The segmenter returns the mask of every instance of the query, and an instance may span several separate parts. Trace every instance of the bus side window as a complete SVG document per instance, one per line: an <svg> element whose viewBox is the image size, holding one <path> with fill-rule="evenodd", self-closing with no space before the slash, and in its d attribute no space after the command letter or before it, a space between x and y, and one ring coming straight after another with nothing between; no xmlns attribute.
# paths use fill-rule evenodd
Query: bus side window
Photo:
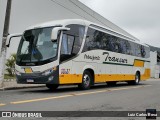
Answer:
<svg viewBox="0 0 160 120"><path fill-rule="evenodd" d="M108 50L114 52L115 51L114 40L113 36L110 35L108 40L108 44L109 48Z"/></svg>
<svg viewBox="0 0 160 120"><path fill-rule="evenodd" d="M126 54L127 52L125 41L126 40L121 39L120 42L121 49L121 53Z"/></svg>
<svg viewBox="0 0 160 120"><path fill-rule="evenodd" d="M84 52L92 50L97 49L97 45L98 45L96 41L95 40L95 35L96 33L97 35L96 30L89 28L88 27L87 35L84 46L83 51Z"/></svg>
<svg viewBox="0 0 160 120"><path fill-rule="evenodd" d="M136 44L135 46L136 50L136 55L137 57L141 57L141 54L140 45Z"/></svg>
<svg viewBox="0 0 160 120"><path fill-rule="evenodd" d="M99 49L104 49L105 43L103 42L105 37L105 33L101 32L97 30L94 32L94 42L96 43L96 47L94 48Z"/></svg>
<svg viewBox="0 0 160 120"><path fill-rule="evenodd" d="M131 54L129 54L135 56L135 43L131 42L130 42L131 50Z"/></svg>
<svg viewBox="0 0 160 120"><path fill-rule="evenodd" d="M107 41L108 41L106 37L104 37L101 42L102 48L102 50L107 50L108 45L107 47Z"/></svg>
<svg viewBox="0 0 160 120"><path fill-rule="evenodd" d="M144 57L146 56L146 52L144 46L141 45L140 48L141 52L141 56Z"/></svg>
<svg viewBox="0 0 160 120"><path fill-rule="evenodd" d="M150 48L148 47L144 47L146 53L145 58L149 58L150 56Z"/></svg>
<svg viewBox="0 0 160 120"><path fill-rule="evenodd" d="M68 31L64 31L63 34L61 45L61 51L60 62L62 62L71 58L78 54L78 53L80 50L81 46L84 36L85 31L85 27L81 25L72 24L72 25L65 26L71 29Z"/></svg>
<svg viewBox="0 0 160 120"><path fill-rule="evenodd" d="M129 41L125 41L126 47L126 54L131 55L132 55L132 53L131 46Z"/></svg>
<svg viewBox="0 0 160 120"><path fill-rule="evenodd" d="M79 26L78 29L78 34L75 38L73 49L72 53L75 54L77 54L79 51L81 47L82 42L84 37L85 29L83 26Z"/></svg>
<svg viewBox="0 0 160 120"><path fill-rule="evenodd" d="M73 46L74 38L73 36L69 36L65 34L63 34L61 48L61 54L67 55L71 55L71 49L72 51L71 47L72 48L71 46Z"/></svg>
<svg viewBox="0 0 160 120"><path fill-rule="evenodd" d="M122 48L120 43L121 41L121 39L117 37L115 37L115 52L120 53L122 53Z"/></svg>

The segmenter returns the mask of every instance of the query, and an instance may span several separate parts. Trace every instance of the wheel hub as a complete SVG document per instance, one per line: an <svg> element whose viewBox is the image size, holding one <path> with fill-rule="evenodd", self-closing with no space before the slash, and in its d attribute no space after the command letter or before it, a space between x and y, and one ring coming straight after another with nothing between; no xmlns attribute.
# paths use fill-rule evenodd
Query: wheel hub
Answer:
<svg viewBox="0 0 160 120"><path fill-rule="evenodd" d="M84 75L83 80L84 84L86 87L89 86L90 82L90 77L88 75Z"/></svg>

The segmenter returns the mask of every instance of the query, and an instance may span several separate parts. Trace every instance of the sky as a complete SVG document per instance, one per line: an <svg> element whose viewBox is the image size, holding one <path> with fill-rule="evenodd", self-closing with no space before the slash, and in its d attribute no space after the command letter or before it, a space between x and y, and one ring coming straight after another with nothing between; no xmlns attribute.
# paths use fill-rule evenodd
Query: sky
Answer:
<svg viewBox="0 0 160 120"><path fill-rule="evenodd" d="M82 2L86 5L100 14L120 27L139 39L143 42L157 47L160 47L160 6L160 0L79 0Z"/></svg>
<svg viewBox="0 0 160 120"><path fill-rule="evenodd" d="M101 15L115 24L134 36L139 39L140 39L141 42L149 44L153 46L160 47L160 12L160 0L79 0L84 4L100 14ZM21 33L28 27L35 24L50 21L54 18L55 19L59 17L60 13L60 11L56 11L54 4L49 0L17 0L13 0L10 27L10 33ZM7 0L0 0L0 35L2 39L2 35L3 29L5 10ZM19 44L19 40L16 39L15 42L13 39L11 47L8 50L7 58L11 53L16 52L18 44ZM72 18L72 14L71 16L65 16L71 18Z"/></svg>

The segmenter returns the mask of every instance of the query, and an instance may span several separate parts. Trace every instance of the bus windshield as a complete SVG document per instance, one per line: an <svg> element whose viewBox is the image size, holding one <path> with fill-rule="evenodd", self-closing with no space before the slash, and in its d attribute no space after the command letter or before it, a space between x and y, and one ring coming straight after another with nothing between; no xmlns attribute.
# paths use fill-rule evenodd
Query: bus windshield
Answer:
<svg viewBox="0 0 160 120"><path fill-rule="evenodd" d="M51 41L51 32L53 28L54 27L51 27L47 28L42 28L30 30L26 31L23 35L21 39L17 53L17 63L21 65L36 65L36 63L41 65L48 61L53 61L53 59L57 56L58 40L54 42Z"/></svg>

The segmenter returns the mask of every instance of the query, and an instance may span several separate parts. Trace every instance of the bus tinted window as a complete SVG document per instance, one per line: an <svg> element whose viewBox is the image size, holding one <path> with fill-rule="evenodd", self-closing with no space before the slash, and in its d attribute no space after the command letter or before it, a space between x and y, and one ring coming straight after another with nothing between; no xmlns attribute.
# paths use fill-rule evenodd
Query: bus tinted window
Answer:
<svg viewBox="0 0 160 120"><path fill-rule="evenodd" d="M126 54L127 54L127 45L125 40L121 39L120 42L121 49L121 53Z"/></svg>
<svg viewBox="0 0 160 120"><path fill-rule="evenodd" d="M148 47L143 47L145 48L145 52L146 52L145 58L149 58L150 56L150 48Z"/></svg>
<svg viewBox="0 0 160 120"><path fill-rule="evenodd" d="M115 47L114 42L115 44L115 40L114 36L109 35L108 38L108 49L107 50L115 52L113 51L115 51Z"/></svg>
<svg viewBox="0 0 160 120"><path fill-rule="evenodd" d="M141 54L140 45L136 43L135 46L136 55L137 57L141 57Z"/></svg>
<svg viewBox="0 0 160 120"><path fill-rule="evenodd" d="M69 31L64 31L62 39L61 48L61 62L66 60L69 59L77 54L78 54L79 50L80 50L81 46L84 36L85 31L85 27L81 25L69 25L65 27L71 28L70 29Z"/></svg>
<svg viewBox="0 0 160 120"><path fill-rule="evenodd" d="M63 35L62 42L61 53L65 53L66 51L71 54L77 54L79 51L80 50L84 35L85 29L85 27L80 25L69 25L65 27L71 28L70 29L69 31L65 31ZM65 52L62 51L66 50L65 51Z"/></svg>
<svg viewBox="0 0 160 120"><path fill-rule="evenodd" d="M115 46L114 44L115 48L115 52L120 53L122 53L121 40L120 38L116 37L115 38Z"/></svg>
<svg viewBox="0 0 160 120"><path fill-rule="evenodd" d="M110 50L114 49L114 45L113 47L109 45L110 41L109 43L110 40L112 44L112 42L115 43L111 40L108 39L112 39L108 34L95 30L91 28L89 28L87 34L86 40L83 50L83 52L91 50L101 49L105 50L109 50L110 48Z"/></svg>
<svg viewBox="0 0 160 120"><path fill-rule="evenodd" d="M68 36L70 35L63 34L62 40L61 53L62 54L71 55L73 43L74 41L74 37L72 36Z"/></svg>
<svg viewBox="0 0 160 120"><path fill-rule="evenodd" d="M99 40L96 36L98 33L99 32L93 29L90 29L89 27L87 34L86 40L83 51L87 51L97 49L99 49L99 45L100 41L99 42L100 38Z"/></svg>
<svg viewBox="0 0 160 120"><path fill-rule="evenodd" d="M129 41L131 48L131 54L129 54L135 56L136 53L135 48L135 43Z"/></svg>
<svg viewBox="0 0 160 120"><path fill-rule="evenodd" d="M135 56L142 57L147 57L148 59L149 55L149 47L145 47L136 43L126 40L123 39L106 33L90 28L88 28L87 36L86 39L85 44L83 50L83 52L97 49L105 50L119 53Z"/></svg>

